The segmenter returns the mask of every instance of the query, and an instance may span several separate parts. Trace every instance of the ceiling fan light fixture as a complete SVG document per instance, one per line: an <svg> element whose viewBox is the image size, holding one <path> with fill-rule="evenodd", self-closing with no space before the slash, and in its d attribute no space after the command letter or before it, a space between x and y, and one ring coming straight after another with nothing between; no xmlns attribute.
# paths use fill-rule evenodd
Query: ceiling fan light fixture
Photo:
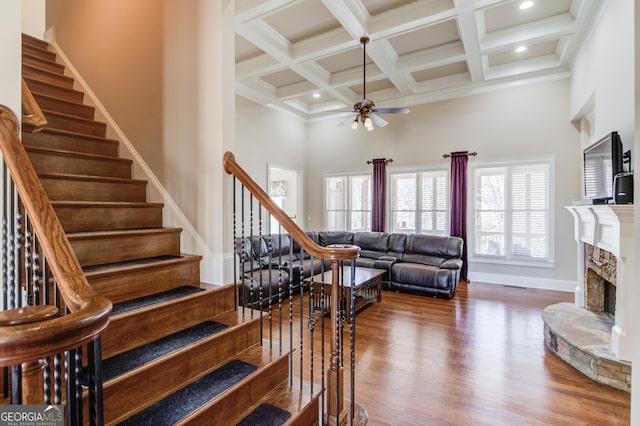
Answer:
<svg viewBox="0 0 640 426"><path fill-rule="evenodd" d="M362 92L363 96L362 100L353 105L353 109L351 113L355 114L355 118L351 123L350 127L355 131L358 126L358 121L360 121L366 129L370 131L374 129L374 121L376 126L381 127L385 126L389 123L375 113L381 114L400 113L404 114L409 113L409 108L377 108L374 102L366 97L366 46L369 41L368 36L362 36L360 40L363 52L363 83ZM337 125L346 125L352 118L348 118Z"/></svg>

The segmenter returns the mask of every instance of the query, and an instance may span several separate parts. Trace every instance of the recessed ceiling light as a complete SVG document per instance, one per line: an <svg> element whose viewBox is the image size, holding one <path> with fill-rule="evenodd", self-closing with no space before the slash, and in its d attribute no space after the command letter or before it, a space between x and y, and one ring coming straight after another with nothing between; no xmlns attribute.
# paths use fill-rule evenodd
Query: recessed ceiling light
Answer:
<svg viewBox="0 0 640 426"><path fill-rule="evenodd" d="M525 46L520 46L515 49L516 54L517 53L521 53L527 50L527 47Z"/></svg>
<svg viewBox="0 0 640 426"><path fill-rule="evenodd" d="M313 98L318 98L320 97L320 93L316 92L312 94Z"/></svg>
<svg viewBox="0 0 640 426"><path fill-rule="evenodd" d="M519 7L521 10L525 10L531 8L534 4L534 2L532 1L525 1L521 3Z"/></svg>

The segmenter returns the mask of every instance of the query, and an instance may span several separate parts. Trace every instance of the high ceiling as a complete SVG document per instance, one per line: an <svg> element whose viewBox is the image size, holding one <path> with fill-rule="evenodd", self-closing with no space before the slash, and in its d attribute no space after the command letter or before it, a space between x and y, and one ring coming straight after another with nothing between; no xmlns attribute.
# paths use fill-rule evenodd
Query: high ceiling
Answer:
<svg viewBox="0 0 640 426"><path fill-rule="evenodd" d="M528 82L567 78L581 44L593 23L604 1L598 0L534 0L533 6L525 10L520 10L521 0L237 0L235 21L236 93L257 102L309 120L339 110L349 110L362 98L363 78L361 37L367 35L371 40L366 47L366 95L380 107L412 106ZM515 49L522 45L528 49L517 54Z"/></svg>

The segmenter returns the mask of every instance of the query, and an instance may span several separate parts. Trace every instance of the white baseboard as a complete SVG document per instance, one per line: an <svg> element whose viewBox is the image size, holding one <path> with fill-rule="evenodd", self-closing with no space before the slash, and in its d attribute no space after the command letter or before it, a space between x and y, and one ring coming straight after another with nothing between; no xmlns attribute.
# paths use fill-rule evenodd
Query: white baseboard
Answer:
<svg viewBox="0 0 640 426"><path fill-rule="evenodd" d="M531 277L496 274L479 272L469 272L468 277L471 282L477 282L490 283L518 287L539 289L560 291L573 293L576 289L577 281L559 280Z"/></svg>

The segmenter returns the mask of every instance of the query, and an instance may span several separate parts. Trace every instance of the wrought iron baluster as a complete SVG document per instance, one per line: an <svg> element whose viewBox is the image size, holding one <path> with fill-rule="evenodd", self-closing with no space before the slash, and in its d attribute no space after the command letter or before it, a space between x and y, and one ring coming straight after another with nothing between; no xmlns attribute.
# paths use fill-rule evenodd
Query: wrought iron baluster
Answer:
<svg viewBox="0 0 640 426"><path fill-rule="evenodd" d="M233 205L233 237L234 251L236 250L237 232L237 218L236 195L237 189L236 178L237 177L233 176L232 183ZM239 262L237 258L237 254L234 254L233 259L233 301L234 311L237 311L238 301L238 293L237 289L238 283L238 266Z"/></svg>
<svg viewBox="0 0 640 426"><path fill-rule="evenodd" d="M87 377L89 396L89 421L90 425L104 425L103 397L103 374L102 363L101 338L99 337L87 345Z"/></svg>
<svg viewBox="0 0 640 426"><path fill-rule="evenodd" d="M10 204L7 196L11 192L7 189L11 187L10 178L6 164L3 161L2 188L2 194L1 194L3 203L2 214L2 310L7 310L8 306L9 267L9 257L8 252L10 251L9 244L9 222L11 217L9 208ZM5 373L5 383L7 380L7 376Z"/></svg>

